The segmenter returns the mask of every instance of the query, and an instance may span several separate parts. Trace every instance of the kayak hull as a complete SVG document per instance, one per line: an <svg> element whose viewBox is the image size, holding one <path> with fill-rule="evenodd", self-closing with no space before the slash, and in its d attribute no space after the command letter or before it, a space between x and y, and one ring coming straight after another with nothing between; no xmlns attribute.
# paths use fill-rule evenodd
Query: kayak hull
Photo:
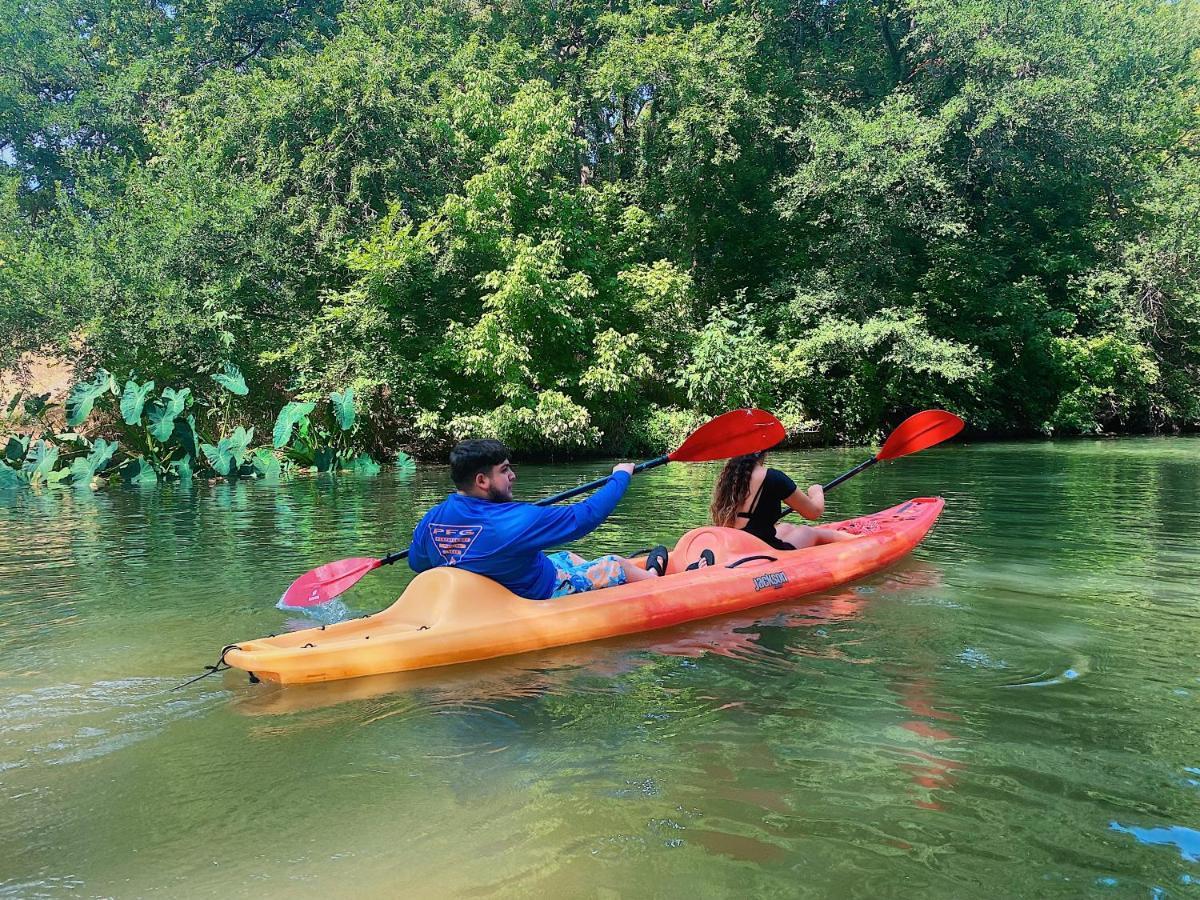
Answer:
<svg viewBox="0 0 1200 900"><path fill-rule="evenodd" d="M671 627L687 622L793 599L852 581L887 567L911 551L931 528L944 506L941 498L918 498L879 513L826 526L858 535L858 539L793 551L778 551L740 530L708 526L690 531L677 542L666 577L542 602L516 596L494 581L459 569L439 567L417 575L394 605L372 616L234 645L223 656L227 663L265 681L287 684L312 683L451 665ZM683 570L707 548L713 551L717 564L692 571Z"/></svg>

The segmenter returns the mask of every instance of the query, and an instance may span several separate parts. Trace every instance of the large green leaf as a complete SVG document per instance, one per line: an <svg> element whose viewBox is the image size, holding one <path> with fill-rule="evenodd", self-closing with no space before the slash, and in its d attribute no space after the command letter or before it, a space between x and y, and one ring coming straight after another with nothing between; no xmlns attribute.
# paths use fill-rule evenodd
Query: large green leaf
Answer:
<svg viewBox="0 0 1200 900"><path fill-rule="evenodd" d="M120 472L124 481L133 485L149 485L157 483L158 477L153 465L145 459L131 459L121 467Z"/></svg>
<svg viewBox="0 0 1200 900"><path fill-rule="evenodd" d="M259 478L268 481L277 481L281 474L281 464L274 452L268 448L260 448L253 453L252 460L254 469Z"/></svg>
<svg viewBox="0 0 1200 900"><path fill-rule="evenodd" d="M182 483L188 483L191 481L193 472L192 467L191 458L186 456L171 463L171 467L175 472L176 475Z"/></svg>
<svg viewBox="0 0 1200 900"><path fill-rule="evenodd" d="M366 453L357 456L347 462L344 467L348 471L354 474L372 476L379 474L381 470L381 466Z"/></svg>
<svg viewBox="0 0 1200 900"><path fill-rule="evenodd" d="M166 443L170 438L174 429L174 421L184 410L191 389L185 388L177 392L171 388L164 388L161 401L150 408L149 417L151 422L150 433L161 443Z"/></svg>
<svg viewBox="0 0 1200 900"><path fill-rule="evenodd" d="M7 408L7 415L11 416L23 397L24 396L23 391L18 390L11 399Z"/></svg>
<svg viewBox="0 0 1200 900"><path fill-rule="evenodd" d="M220 441L217 445L202 442L199 447L210 467L220 475L228 475L229 467L232 458L228 451L227 443L223 448Z"/></svg>
<svg viewBox="0 0 1200 900"><path fill-rule="evenodd" d="M242 374L238 368L232 364L226 362L223 373L215 373L211 375L212 379L235 395L240 396L246 396L249 392L248 387Z"/></svg>
<svg viewBox="0 0 1200 900"><path fill-rule="evenodd" d="M53 470L59 456L59 449L45 440L39 440L30 447L23 468L31 483L35 483L46 478Z"/></svg>
<svg viewBox="0 0 1200 900"><path fill-rule="evenodd" d="M275 423L273 431L273 446L277 449L285 447L289 442L295 425L305 419L315 409L315 404L310 402L291 401L280 412Z"/></svg>
<svg viewBox="0 0 1200 900"><path fill-rule="evenodd" d="M17 470L0 461L0 488L17 486L26 484L27 479L22 471Z"/></svg>
<svg viewBox="0 0 1200 900"><path fill-rule="evenodd" d="M211 467L220 475L228 477L236 474L246 456L253 437L254 428L247 430L240 426L232 434L221 439L217 445L201 444L201 448Z"/></svg>
<svg viewBox="0 0 1200 900"><path fill-rule="evenodd" d="M139 386L131 379L126 382L120 404L121 413L125 423L132 426L140 423L143 409L148 396L155 386L155 382L151 380Z"/></svg>
<svg viewBox="0 0 1200 900"><path fill-rule="evenodd" d="M76 482L88 482L107 465L119 447L116 442L108 442L103 439L97 439L87 457L79 457L74 460L70 468L70 474Z"/></svg>
<svg viewBox="0 0 1200 900"><path fill-rule="evenodd" d="M248 452L254 436L254 428L246 429L239 425L229 437L230 445L232 448L238 465L241 465Z"/></svg>
<svg viewBox="0 0 1200 900"><path fill-rule="evenodd" d="M335 417L342 431L349 431L353 426L355 418L354 391L352 387L347 387L344 393L332 392L330 397L335 413Z"/></svg>
<svg viewBox="0 0 1200 900"><path fill-rule="evenodd" d="M23 436L9 436L4 453L4 459L13 463L22 463L26 456L28 450L30 438Z"/></svg>
<svg viewBox="0 0 1200 900"><path fill-rule="evenodd" d="M317 448L314 454L314 463L315 467L318 472L326 472L332 469L336 458L335 451L331 448Z"/></svg>
<svg viewBox="0 0 1200 900"><path fill-rule="evenodd" d="M195 417L190 415L185 418L181 416L174 421L173 439L184 451L190 460L198 459L200 453L195 428Z"/></svg>
<svg viewBox="0 0 1200 900"><path fill-rule="evenodd" d="M414 472L416 467L415 463L410 456L400 449L395 455L394 464L397 473L410 473Z"/></svg>
<svg viewBox="0 0 1200 900"><path fill-rule="evenodd" d="M67 424L73 427L82 424L91 412L95 402L105 391L109 390L113 382L109 373L101 368L92 381L78 384L72 389L67 402Z"/></svg>

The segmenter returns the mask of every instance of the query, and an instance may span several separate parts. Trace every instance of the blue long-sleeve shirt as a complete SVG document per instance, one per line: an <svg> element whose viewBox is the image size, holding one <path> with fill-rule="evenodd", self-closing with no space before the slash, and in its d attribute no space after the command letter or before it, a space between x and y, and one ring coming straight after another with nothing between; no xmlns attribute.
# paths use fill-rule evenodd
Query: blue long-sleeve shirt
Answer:
<svg viewBox="0 0 1200 900"><path fill-rule="evenodd" d="M615 472L609 482L587 499L571 505L542 507L520 502L496 502L455 493L428 511L415 528L409 551L408 564L416 572L443 565L451 565L492 578L516 594L531 599L547 599L554 590L556 581L555 569L543 549L584 537L601 524L611 513L629 485L630 477L626 472Z"/></svg>

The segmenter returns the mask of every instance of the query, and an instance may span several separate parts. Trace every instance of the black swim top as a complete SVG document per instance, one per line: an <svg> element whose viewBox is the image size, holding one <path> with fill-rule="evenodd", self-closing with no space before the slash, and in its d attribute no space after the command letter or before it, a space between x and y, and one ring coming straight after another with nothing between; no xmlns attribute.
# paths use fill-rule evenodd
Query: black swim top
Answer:
<svg viewBox="0 0 1200 900"><path fill-rule="evenodd" d="M779 540L774 527L784 511L780 505L784 500L795 492L797 487L793 480L786 474L778 470L768 468L748 512L738 512L737 517L748 519L744 530L764 541L776 549L795 549L792 545Z"/></svg>

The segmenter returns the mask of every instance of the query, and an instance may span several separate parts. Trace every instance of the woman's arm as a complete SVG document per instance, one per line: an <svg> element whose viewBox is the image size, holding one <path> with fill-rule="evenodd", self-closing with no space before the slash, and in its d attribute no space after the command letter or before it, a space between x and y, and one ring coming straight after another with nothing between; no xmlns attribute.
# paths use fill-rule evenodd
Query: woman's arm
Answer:
<svg viewBox="0 0 1200 900"><path fill-rule="evenodd" d="M807 493L798 488L784 500L787 506L794 510L807 519L815 520L820 518L824 511L825 505L823 490L821 484L812 484Z"/></svg>

